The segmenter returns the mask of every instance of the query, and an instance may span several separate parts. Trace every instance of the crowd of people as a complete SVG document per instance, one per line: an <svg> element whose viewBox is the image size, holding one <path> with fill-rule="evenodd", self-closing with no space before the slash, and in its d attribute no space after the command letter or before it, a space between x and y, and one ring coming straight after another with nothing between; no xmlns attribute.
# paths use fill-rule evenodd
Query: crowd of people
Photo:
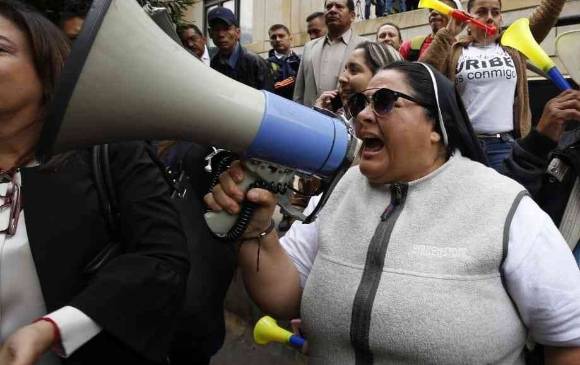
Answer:
<svg viewBox="0 0 580 365"><path fill-rule="evenodd" d="M430 9L428 19L432 33L404 40L399 25L389 21L378 26L374 41L356 34L352 26L356 16L354 0L325 0L323 8L305 18L309 39L300 53L293 49L293 32L283 23L268 27L271 49L264 58L241 45L239 20L231 10L218 6L207 13L208 36L216 47L209 47L205 32L190 22L176 27L183 48L204 65L239 82L343 119L363 143L356 162L339 182L314 223L296 222L282 230L271 229L278 196L265 189L240 190L239 185L246 172L238 160L219 176L209 176L216 148L189 142L166 141L118 143L60 154L45 162L36 161L35 150L65 62L81 30L89 7L65 8L57 26L20 0L0 0L0 309L0 364L208 364L225 340L223 301L237 266L252 300L265 312L284 319L300 318L311 364L463 364L517 364L544 359L548 364L580 364L580 90L567 90L549 100L537 125L532 127L524 54L500 44L501 31L492 36ZM212 235L202 219L206 209L237 213L246 199L257 207L240 242L221 242ZM539 43L548 35L564 6L565 0L541 0L529 17L532 34ZM442 1L502 30L502 0L468 0L465 10L459 1ZM417 1L375 1L376 17L417 7ZM124 247L107 260L97 260L115 241ZM320 195L299 203L307 214L320 202ZM371 0L365 2L368 19Z"/></svg>
<svg viewBox="0 0 580 365"><path fill-rule="evenodd" d="M397 13L401 13L412 10L417 9L419 1L420 0L365 0L364 18L369 20L371 12L371 5L374 5L375 9L375 14L376 18Z"/></svg>

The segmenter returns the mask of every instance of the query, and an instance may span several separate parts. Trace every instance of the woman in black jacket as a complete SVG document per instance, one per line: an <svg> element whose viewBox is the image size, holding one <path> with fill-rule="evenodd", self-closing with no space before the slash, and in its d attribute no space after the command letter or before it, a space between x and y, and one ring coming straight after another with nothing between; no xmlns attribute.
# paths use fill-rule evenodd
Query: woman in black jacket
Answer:
<svg viewBox="0 0 580 365"><path fill-rule="evenodd" d="M184 236L177 215L169 199L168 188L159 170L149 156L148 147L141 143L111 145L109 156L113 190L117 196L119 232L112 235L101 207L104 203L97 192L91 150L81 150L57 156L43 166L34 160L34 152L43 124L43 117L69 49L68 42L55 26L36 12L16 1L2 0L0 6L0 306L0 364L106 364L153 364L165 362L175 315L181 304L188 267ZM87 274L87 266L114 239L119 239L122 252L103 264L95 273Z"/></svg>

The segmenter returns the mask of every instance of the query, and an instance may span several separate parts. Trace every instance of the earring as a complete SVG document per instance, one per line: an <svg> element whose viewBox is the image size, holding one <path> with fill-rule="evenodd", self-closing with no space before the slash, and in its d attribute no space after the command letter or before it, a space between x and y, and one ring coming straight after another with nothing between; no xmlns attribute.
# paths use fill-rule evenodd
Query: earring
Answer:
<svg viewBox="0 0 580 365"><path fill-rule="evenodd" d="M431 134L431 138L430 138L432 142L436 142L437 143L441 141L441 136L438 132L432 131Z"/></svg>

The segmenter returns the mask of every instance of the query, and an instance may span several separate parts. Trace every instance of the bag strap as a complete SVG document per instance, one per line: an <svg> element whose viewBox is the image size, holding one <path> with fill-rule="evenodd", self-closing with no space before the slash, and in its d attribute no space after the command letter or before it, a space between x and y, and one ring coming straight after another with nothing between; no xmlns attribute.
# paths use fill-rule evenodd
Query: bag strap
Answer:
<svg viewBox="0 0 580 365"><path fill-rule="evenodd" d="M110 166L108 144L95 146L92 149L92 162L93 176L98 196L99 203L104 213L106 223L111 239L109 243L86 265L83 272L86 276L91 277L95 275L107 262L121 253L122 249L120 226L120 219L119 206L116 192L114 186Z"/></svg>
<svg viewBox="0 0 580 365"><path fill-rule="evenodd" d="M97 191L100 204L103 210L108 228L112 236L118 238L120 227L120 217L118 200L112 177L110 165L109 150L108 144L100 145L94 146L92 150L92 159L93 175Z"/></svg>

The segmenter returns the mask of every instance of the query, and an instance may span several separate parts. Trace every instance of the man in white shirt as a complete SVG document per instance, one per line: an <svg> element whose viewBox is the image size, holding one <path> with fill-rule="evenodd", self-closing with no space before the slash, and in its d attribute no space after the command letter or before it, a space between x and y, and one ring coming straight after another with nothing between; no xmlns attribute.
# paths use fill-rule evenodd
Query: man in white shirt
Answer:
<svg viewBox="0 0 580 365"><path fill-rule="evenodd" d="M324 37L316 39L305 44L303 54L303 60L298 71L293 100L306 106L312 106L317 97L325 91L336 89L339 75L344 68L344 64L356 46L368 39L354 35L351 28L352 23L355 19L354 0L326 0L325 5L325 19L328 30L328 34Z"/></svg>
<svg viewBox="0 0 580 365"><path fill-rule="evenodd" d="M199 28L194 24L188 23L181 26L177 29L178 34L180 38L184 48L191 52L194 56L201 60L205 65L209 66L211 58L207 46L207 40Z"/></svg>

